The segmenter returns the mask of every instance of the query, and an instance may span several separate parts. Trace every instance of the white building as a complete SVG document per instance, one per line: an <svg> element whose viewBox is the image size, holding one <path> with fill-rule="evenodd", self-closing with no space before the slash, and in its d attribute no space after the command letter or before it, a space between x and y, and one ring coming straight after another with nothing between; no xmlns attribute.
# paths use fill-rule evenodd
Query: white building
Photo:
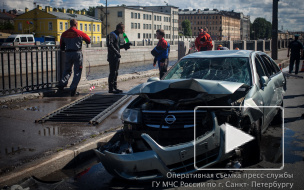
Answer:
<svg viewBox="0 0 304 190"><path fill-rule="evenodd" d="M125 26L125 32L130 40L131 41L152 40L156 39L156 33L155 35L157 29L164 29L165 33L165 39L169 41L177 41L178 35L178 7L170 6L150 6L146 7L134 6L118 6L116 7L108 7L107 10L108 13L107 18L107 32L108 34L116 29L116 25L119 23L123 23ZM106 17L105 15L106 11L106 7L97 7L95 10L95 17L102 20L102 22L104 25L102 32L102 36L106 38Z"/></svg>

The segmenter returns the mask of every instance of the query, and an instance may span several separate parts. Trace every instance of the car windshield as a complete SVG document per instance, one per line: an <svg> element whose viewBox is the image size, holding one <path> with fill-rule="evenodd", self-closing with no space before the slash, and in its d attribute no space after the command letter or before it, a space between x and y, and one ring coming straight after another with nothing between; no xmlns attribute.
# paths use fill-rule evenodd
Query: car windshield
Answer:
<svg viewBox="0 0 304 190"><path fill-rule="evenodd" d="M199 79L212 80L227 81L244 83L251 86L251 75L249 62L249 58L235 58L228 57L224 58L193 58L183 59L174 65L172 69L168 73L163 80L174 79L187 79L192 78Z"/></svg>
<svg viewBox="0 0 304 190"><path fill-rule="evenodd" d="M16 38L7 38L5 42L14 42L14 39Z"/></svg>

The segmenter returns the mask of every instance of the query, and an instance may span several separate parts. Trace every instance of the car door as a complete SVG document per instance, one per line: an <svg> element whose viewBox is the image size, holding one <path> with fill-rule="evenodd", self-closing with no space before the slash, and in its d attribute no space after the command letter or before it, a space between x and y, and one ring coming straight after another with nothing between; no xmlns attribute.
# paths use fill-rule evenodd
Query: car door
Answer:
<svg viewBox="0 0 304 190"><path fill-rule="evenodd" d="M277 105L279 93L280 83L279 84L280 77L272 65L272 64L269 60L269 59L266 54L260 54L260 56L262 63L266 69L269 75L269 80L268 84L266 88L269 88L268 92L269 93L264 95L269 96L271 96L271 100L268 105L269 106L279 106ZM266 116L266 123L269 124L272 120L276 113L277 109L278 108L272 107L271 107L265 109L268 109L268 112Z"/></svg>
<svg viewBox="0 0 304 190"><path fill-rule="evenodd" d="M277 98L275 104L277 106L281 106L283 103L283 96L285 92L286 88L286 80L282 72L278 66L269 56L265 55L264 54L265 59L267 59L269 64L270 64L275 71L276 73L274 77L273 77L275 81L276 88L276 92Z"/></svg>
<svg viewBox="0 0 304 190"><path fill-rule="evenodd" d="M259 93L261 94L262 98L261 102L260 103L256 105L263 106L270 106L273 104L275 97L275 87L274 80L271 80L272 74L270 69L266 67L260 56L261 55L256 54L255 58L255 62L256 68L257 71L260 79L259 80L260 86ZM268 108L264 107L262 109L264 114L263 121L263 126L266 127L268 126L271 121L271 118L272 108ZM267 85L262 84L261 78L263 77L264 76L268 77L268 81Z"/></svg>

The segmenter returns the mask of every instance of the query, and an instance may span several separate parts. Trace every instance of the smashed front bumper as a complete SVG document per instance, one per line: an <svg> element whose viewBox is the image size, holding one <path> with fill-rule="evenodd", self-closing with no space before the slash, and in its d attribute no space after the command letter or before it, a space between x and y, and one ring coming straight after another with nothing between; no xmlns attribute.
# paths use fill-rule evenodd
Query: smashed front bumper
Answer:
<svg viewBox="0 0 304 190"><path fill-rule="evenodd" d="M195 141L190 142L168 147L164 147L159 144L147 134L142 134L141 136L148 144L151 148L151 150L127 154L119 154L107 151L107 150L100 151L95 148L95 152L107 171L114 176L130 180L145 180L166 177L169 172L174 173L188 173L195 172L199 168L208 167L223 160L228 158L230 155L224 153L225 136L224 132L218 124L217 120L214 113L212 113L213 123L213 129L206 134L196 138ZM196 151L196 163L194 163L194 154Z"/></svg>

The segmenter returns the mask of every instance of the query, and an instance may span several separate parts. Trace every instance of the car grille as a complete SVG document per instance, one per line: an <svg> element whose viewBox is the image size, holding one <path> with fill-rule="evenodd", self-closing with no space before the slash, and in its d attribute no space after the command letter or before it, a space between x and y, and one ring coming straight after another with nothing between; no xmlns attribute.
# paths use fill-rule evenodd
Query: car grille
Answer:
<svg viewBox="0 0 304 190"><path fill-rule="evenodd" d="M159 127L162 122L163 128L182 128L193 127L194 125L194 111L192 110L186 111L188 110L182 111L169 111L165 116L165 111L150 111L144 110L143 113L143 121L147 126L159 128ZM197 126L202 120L202 118L206 118L207 114L207 112L203 111L197 111L196 114L196 122ZM171 124L166 123L165 118L168 116L172 116L172 115L177 119Z"/></svg>

